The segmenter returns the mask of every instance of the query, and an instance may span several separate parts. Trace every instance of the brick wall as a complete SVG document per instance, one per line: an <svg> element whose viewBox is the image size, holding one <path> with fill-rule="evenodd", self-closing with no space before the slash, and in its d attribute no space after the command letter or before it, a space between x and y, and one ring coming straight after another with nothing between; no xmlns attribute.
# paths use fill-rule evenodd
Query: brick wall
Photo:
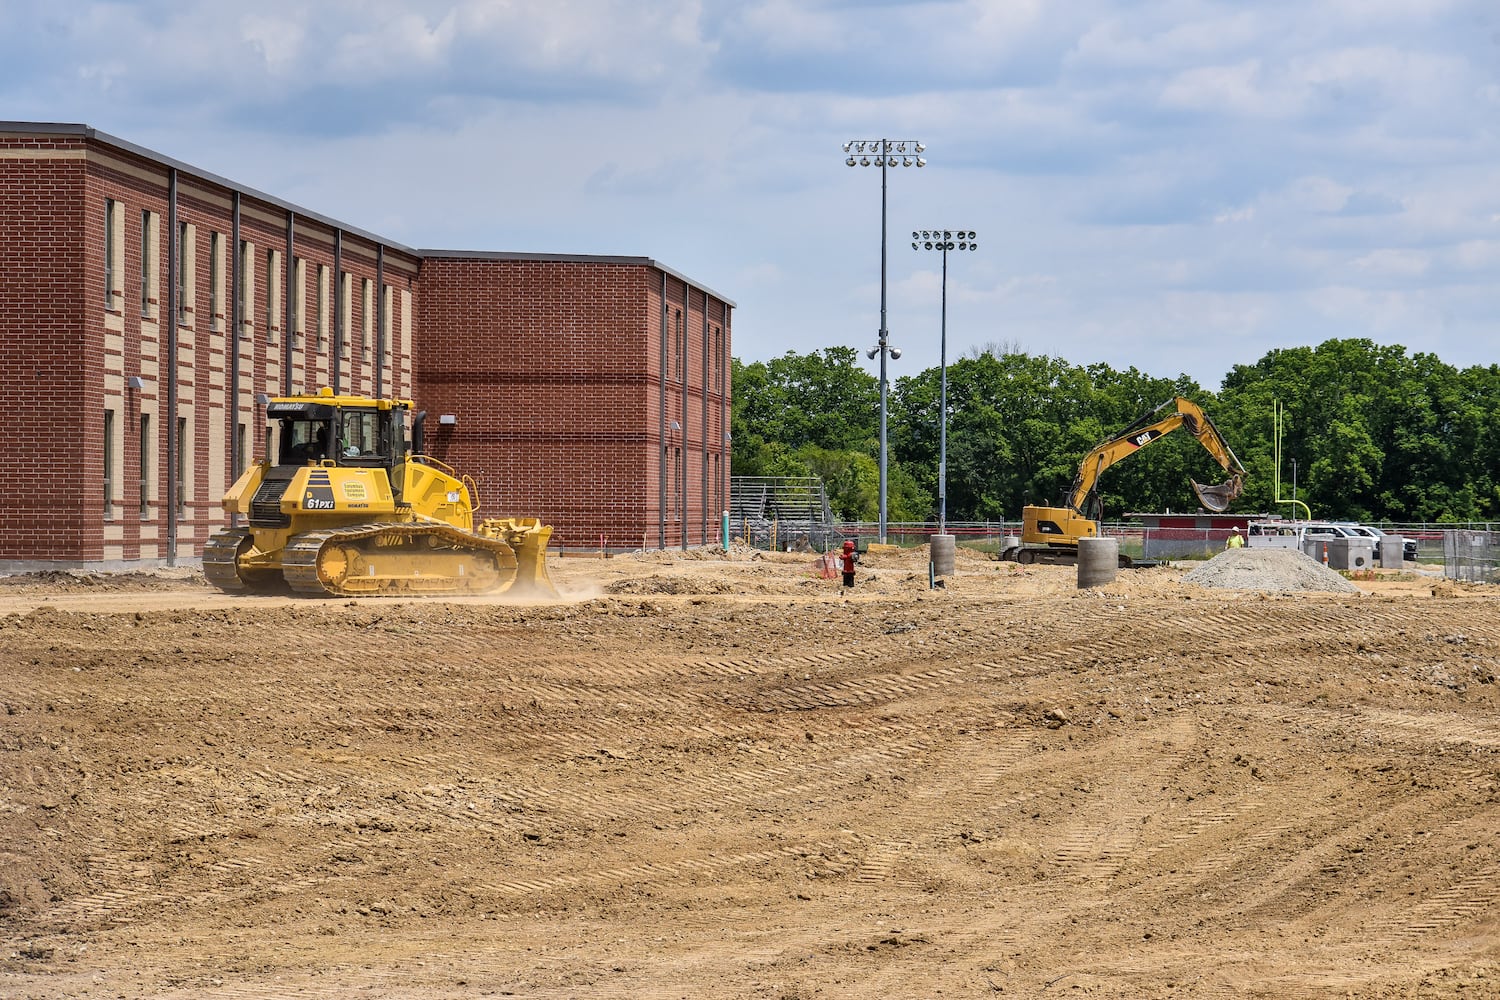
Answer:
<svg viewBox="0 0 1500 1000"><path fill-rule="evenodd" d="M417 346L417 400L429 413L429 451L478 480L488 516L537 516L554 525L554 538L563 546L630 548L699 544L717 538L722 495L718 476L728 477L727 424L728 307L646 262L583 258L560 260L445 256L425 257L421 273L420 339ZM434 422L444 412L458 421L448 428ZM708 354L704 348L704 306L709 316ZM704 360L709 360L708 394L704 393Z"/></svg>
<svg viewBox="0 0 1500 1000"><path fill-rule="evenodd" d="M23 139L0 144L0 391L7 402L6 443L0 450L0 552L58 552L61 559L83 559L100 544L99 486L77 480L75 469L102 460L101 441L93 422L86 422L79 403L98 380L97 336L84 318L89 251L83 211L85 163L79 143L65 139ZM93 285L95 303L102 302L102 280Z"/></svg>

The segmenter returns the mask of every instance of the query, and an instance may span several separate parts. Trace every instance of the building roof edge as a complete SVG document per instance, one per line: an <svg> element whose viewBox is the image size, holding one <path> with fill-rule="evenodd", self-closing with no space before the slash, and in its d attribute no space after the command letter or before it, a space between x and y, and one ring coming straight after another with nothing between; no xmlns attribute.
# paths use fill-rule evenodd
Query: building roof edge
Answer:
<svg viewBox="0 0 1500 1000"><path fill-rule="evenodd" d="M737 303L710 287L652 258L643 256L552 253L500 251L457 250L429 249L415 251L424 258L447 260L465 259L493 261L553 263L574 263L600 265L644 266L659 270L697 290L713 297L731 308L738 309Z"/></svg>

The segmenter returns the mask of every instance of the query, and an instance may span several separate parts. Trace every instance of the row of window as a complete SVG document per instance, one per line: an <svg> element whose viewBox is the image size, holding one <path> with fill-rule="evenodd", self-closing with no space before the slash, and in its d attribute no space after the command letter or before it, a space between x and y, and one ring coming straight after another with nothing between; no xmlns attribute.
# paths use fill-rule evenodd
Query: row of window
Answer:
<svg viewBox="0 0 1500 1000"><path fill-rule="evenodd" d="M103 464L104 519L113 520L115 512L118 467L116 410L105 408L103 416L104 445ZM139 516L143 520L150 520L153 443L151 414L142 413L139 418L138 459ZM185 514L190 493L190 471L193 467L191 453L192 439L187 417L179 417L177 423L177 446L173 474L178 515ZM235 428L236 440L233 478L238 480L248 459L246 423L238 423Z"/></svg>
<svg viewBox="0 0 1500 1000"><path fill-rule="evenodd" d="M673 311L674 339L674 351L672 356L664 359L667 369L667 378L676 380L685 387L687 383L687 330L682 310L677 308ZM715 386L720 395L724 393L725 387L726 367L724 363L723 336L722 328L712 327L712 343L709 359L713 367L710 377L710 385Z"/></svg>
<svg viewBox="0 0 1500 1000"><path fill-rule="evenodd" d="M196 226L181 221L177 231L176 320L179 326L193 327L196 284ZM123 258L124 224L120 202L105 198L104 230L105 234L104 289L106 310L119 310L122 304L120 263ZM158 214L146 209L140 214L141 272L139 276L141 317L153 319L158 298ZM269 248L264 253L267 292L263 320L267 342L275 343L282 316L283 251ZM215 328L222 328L224 284L223 269L226 240L225 234L211 230L209 241L209 317ZM243 323L251 326L254 307L256 248L251 241L241 240L237 294ZM314 329L318 349L325 348L331 324L330 299L330 267L320 264L316 267ZM292 264L294 290L291 323L295 344L305 336L307 323L306 292L308 283L307 262L294 254ZM375 313L374 281L361 277L361 326L356 347L369 359ZM352 275L342 270L338 276L343 357L349 357L352 309ZM382 286L381 333L387 355L390 351L393 308L393 286Z"/></svg>

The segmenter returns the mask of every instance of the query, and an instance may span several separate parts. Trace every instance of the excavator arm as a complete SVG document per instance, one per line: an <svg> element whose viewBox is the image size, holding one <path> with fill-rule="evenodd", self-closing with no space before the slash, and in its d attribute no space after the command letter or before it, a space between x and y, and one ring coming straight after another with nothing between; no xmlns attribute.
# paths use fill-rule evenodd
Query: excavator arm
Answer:
<svg viewBox="0 0 1500 1000"><path fill-rule="evenodd" d="M1068 498L1068 507L1077 514L1089 517L1088 508L1093 505L1098 478L1106 469L1178 428L1186 428L1230 475L1230 479L1218 485L1203 485L1191 480L1195 492L1205 509L1221 513L1241 492L1246 471L1212 422L1195 403L1179 396L1160 405L1140 418L1115 437L1095 447L1083 458ZM1161 413L1170 407L1173 411L1161 417Z"/></svg>

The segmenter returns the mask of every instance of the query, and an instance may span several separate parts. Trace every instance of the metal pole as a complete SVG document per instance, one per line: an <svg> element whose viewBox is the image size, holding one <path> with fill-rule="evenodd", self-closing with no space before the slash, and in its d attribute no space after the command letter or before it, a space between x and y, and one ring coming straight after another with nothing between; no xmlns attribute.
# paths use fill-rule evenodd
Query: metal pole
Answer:
<svg viewBox="0 0 1500 1000"><path fill-rule="evenodd" d="M887 242L886 231L887 209L887 158L883 141L880 148L881 190L880 326L878 344L880 355L879 390L879 516L878 539L881 544L887 543L888 454L887 449L887 400L888 392L887 369Z"/></svg>
<svg viewBox="0 0 1500 1000"><path fill-rule="evenodd" d="M976 233L971 230L956 230L957 241L954 240L955 230L924 230L912 232L912 250L939 250L942 254L940 345L940 449L938 475L939 507L939 534L946 535L947 376L946 369L946 291L948 254L949 250L972 251L977 250Z"/></svg>
<svg viewBox="0 0 1500 1000"><path fill-rule="evenodd" d="M888 507L888 361L900 358L900 351L889 346L889 332L887 324L887 169L897 165L896 156L902 157L899 165L923 167L926 161L920 155L926 148L920 141L879 139L875 140L851 140L843 145L847 166L870 166L869 155L874 155L881 174L880 320L877 345L866 354L872 360L878 351L880 358L879 385L879 511L878 536L881 544L887 541Z"/></svg>
<svg viewBox="0 0 1500 1000"><path fill-rule="evenodd" d="M946 282L948 250L945 242L942 257L940 348L940 448L939 471L939 534L946 534L946 438L947 410L946 401L947 389L946 366Z"/></svg>

